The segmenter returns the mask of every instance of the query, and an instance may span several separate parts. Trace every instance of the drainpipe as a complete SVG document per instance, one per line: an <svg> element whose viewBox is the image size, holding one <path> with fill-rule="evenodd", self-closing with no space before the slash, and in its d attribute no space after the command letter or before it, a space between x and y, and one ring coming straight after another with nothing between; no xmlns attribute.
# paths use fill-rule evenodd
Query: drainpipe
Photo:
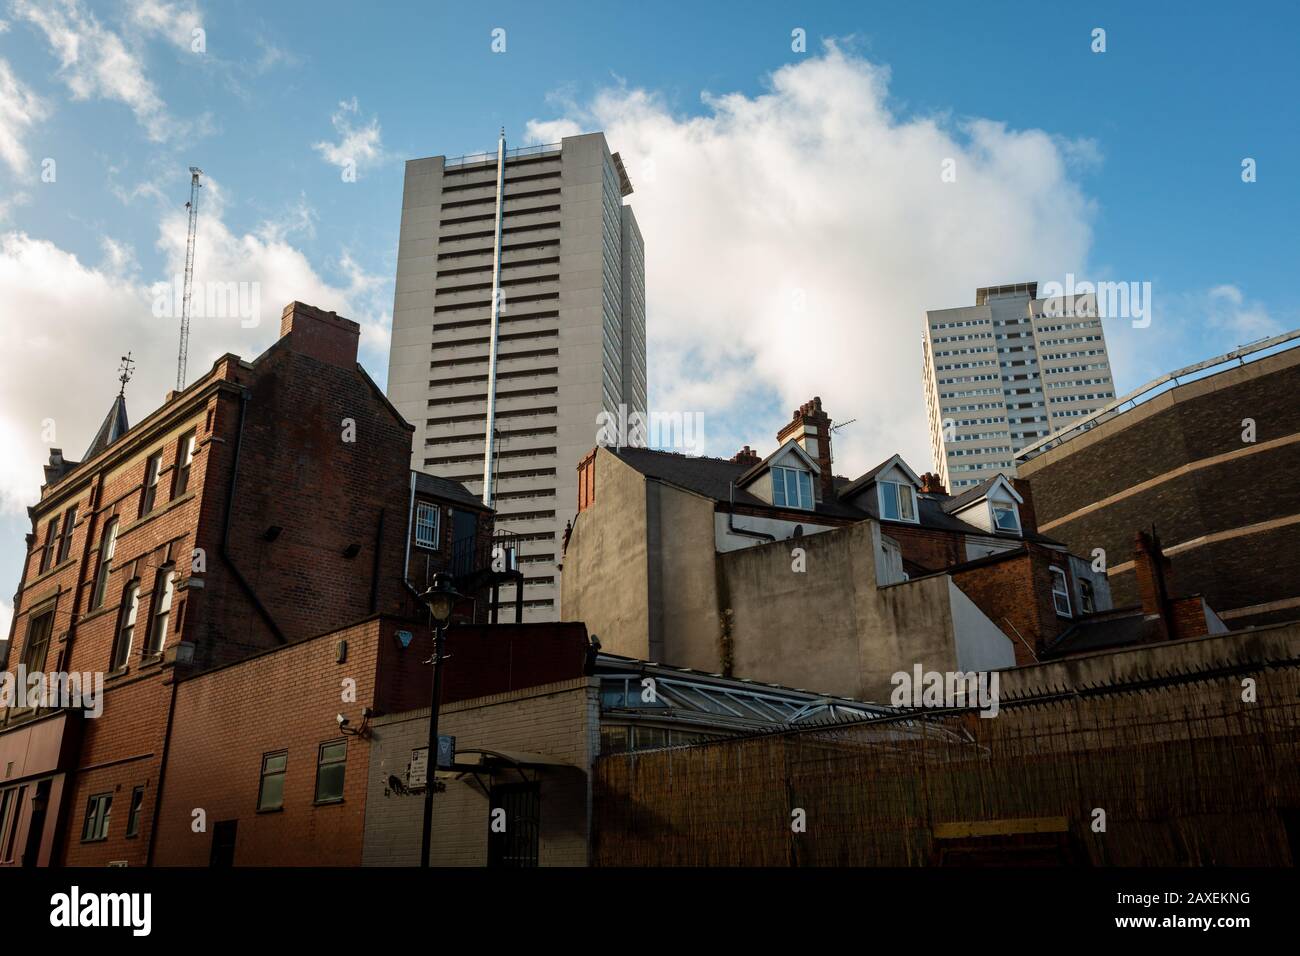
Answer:
<svg viewBox="0 0 1300 956"><path fill-rule="evenodd" d="M163 748L160 761L157 786L155 794L146 862L146 867L152 867L154 863L157 838L158 824L161 814L161 806L165 776L167 768L179 680L174 669L171 676L171 690Z"/></svg>
<svg viewBox="0 0 1300 956"><path fill-rule="evenodd" d="M377 610L380 563L380 556L382 548L385 514L385 508L380 508L375 541L375 547L372 565L372 575L369 606L370 613L374 614Z"/></svg>
<svg viewBox="0 0 1300 956"><path fill-rule="evenodd" d="M734 534L756 538L770 542L777 541L776 537L772 534L739 528L734 525L735 482L729 482L729 496L731 508L728 513L728 530Z"/></svg>
<svg viewBox="0 0 1300 956"><path fill-rule="evenodd" d="M485 433L484 474L483 480L482 501L488 507L493 507L493 456L496 436L495 419L496 383L498 355L498 333L501 307L501 289L500 282L502 246L505 140L504 128L502 128L498 145L496 196L490 323Z"/></svg>
<svg viewBox="0 0 1300 956"><path fill-rule="evenodd" d="M239 570L228 551L228 545L233 512L233 500L237 483L247 404L250 398L249 392L245 389L240 392L240 406L236 440L226 498L223 530L220 548L220 555L236 581L279 643L284 644L289 643L280 628L259 598L252 587Z"/></svg>
<svg viewBox="0 0 1300 956"><path fill-rule="evenodd" d="M417 478L415 471L411 471L410 476L405 543L404 548L404 562L402 582L408 592L418 600L422 598L421 592L410 583L409 578L410 544L411 540ZM419 606L423 607L422 600Z"/></svg>

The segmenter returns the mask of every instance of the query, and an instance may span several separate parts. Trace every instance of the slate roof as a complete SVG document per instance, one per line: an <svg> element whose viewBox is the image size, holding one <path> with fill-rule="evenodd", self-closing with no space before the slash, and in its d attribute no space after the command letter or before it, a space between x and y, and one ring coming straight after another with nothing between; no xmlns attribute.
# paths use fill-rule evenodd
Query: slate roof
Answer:
<svg viewBox="0 0 1300 956"><path fill-rule="evenodd" d="M129 430L129 426L124 397L120 392L116 397L112 406L81 461L88 461L106 449Z"/></svg>
<svg viewBox="0 0 1300 956"><path fill-rule="evenodd" d="M414 470L416 477L416 489L418 493L451 501L478 510L488 510L482 501L471 493L460 483L450 479Z"/></svg>
<svg viewBox="0 0 1300 956"><path fill-rule="evenodd" d="M1052 644L1045 648L1041 656L1047 658L1131 645L1152 641L1158 638L1158 621L1146 617L1141 606L1102 612L1077 621L1062 633Z"/></svg>
<svg viewBox="0 0 1300 956"><path fill-rule="evenodd" d="M641 448L626 447L618 448L605 448L644 475L701 495L717 502L730 502L732 498L732 483L736 482L753 467L748 463ZM840 501L821 502L808 514L861 521L866 515L859 509ZM752 508L784 512L801 509L780 508L770 504L743 488L734 487L734 500L736 504Z"/></svg>
<svg viewBox="0 0 1300 956"><path fill-rule="evenodd" d="M991 487L1001 476L995 475L975 486L957 495L947 497L944 503L944 509L950 513L956 512L965 506L985 496Z"/></svg>
<svg viewBox="0 0 1300 956"><path fill-rule="evenodd" d="M731 484L751 470L751 465L722 459L630 447L616 448L605 448L644 475L696 493L718 502L730 502ZM869 517L879 519L878 506L875 495L861 496L852 503L843 499L847 488L862 486L862 480L837 477L833 483L838 499L830 502L821 501L811 514L859 521ZM936 502L918 495L921 526L967 534L988 535L985 531L946 514ZM736 487L734 493L735 504L752 508L786 512L793 510L773 506L742 488Z"/></svg>

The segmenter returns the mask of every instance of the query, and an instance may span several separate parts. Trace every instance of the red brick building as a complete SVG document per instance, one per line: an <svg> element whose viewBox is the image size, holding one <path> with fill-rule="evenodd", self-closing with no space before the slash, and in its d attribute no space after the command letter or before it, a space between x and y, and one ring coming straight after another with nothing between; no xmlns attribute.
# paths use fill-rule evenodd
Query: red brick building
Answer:
<svg viewBox="0 0 1300 956"><path fill-rule="evenodd" d="M98 675L103 682L102 715L87 718L80 707L8 706L0 709L0 865L142 865L154 858L160 833L172 834L178 821L158 819L159 797L178 762L172 746L189 747L197 731L213 744L207 758L232 759L219 741L257 732L255 711L244 722L220 719L236 698L204 698L204 688L262 680L263 665L228 666L332 631L349 643L357 703L302 717L320 743L341 737L335 714L385 706L395 698L408 708L428 684L427 667L387 667L382 632L394 621L422 621L417 589L436 570L475 571L491 549L492 515L458 485L408 470L412 430L357 362L358 324L294 302L284 310L280 339L252 363L226 354L201 378L130 428L121 394L81 463L53 449L39 503L32 507L27 559L14 602L7 671ZM200 752L181 749L185 771L212 782ZM486 604L472 599L461 608L463 617L484 619ZM185 689L185 680L212 670L228 675ZM277 658L276 668L294 664L292 653Z"/></svg>

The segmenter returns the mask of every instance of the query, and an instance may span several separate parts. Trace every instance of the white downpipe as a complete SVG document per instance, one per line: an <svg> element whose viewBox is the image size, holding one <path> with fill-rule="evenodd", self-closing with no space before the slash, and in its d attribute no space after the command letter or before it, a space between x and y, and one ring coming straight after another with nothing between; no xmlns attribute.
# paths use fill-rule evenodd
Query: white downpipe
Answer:
<svg viewBox="0 0 1300 956"><path fill-rule="evenodd" d="M498 145L498 161L496 195L495 236L494 240L487 396L484 471L482 498L484 505L492 508L494 499L493 482L494 476L496 380L498 355L498 334L501 306L500 275L501 269L505 148L505 133L502 127Z"/></svg>

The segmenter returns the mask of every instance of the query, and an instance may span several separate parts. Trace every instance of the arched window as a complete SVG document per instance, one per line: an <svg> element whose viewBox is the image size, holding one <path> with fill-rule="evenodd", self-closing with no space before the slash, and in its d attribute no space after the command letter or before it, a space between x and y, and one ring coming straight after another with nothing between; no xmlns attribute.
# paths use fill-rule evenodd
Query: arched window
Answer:
<svg viewBox="0 0 1300 956"><path fill-rule="evenodd" d="M125 667L128 661L136 627L139 605L139 581L133 580L124 587L120 608L117 633L114 644L110 670L115 670Z"/></svg>
<svg viewBox="0 0 1300 956"><path fill-rule="evenodd" d="M99 552L99 561L93 593L91 606L92 610L102 607L106 598L107 587L113 559L118 526L117 518L111 518L106 524L102 534Z"/></svg>
<svg viewBox="0 0 1300 956"><path fill-rule="evenodd" d="M161 653L168 635L174 592L175 569L167 566L159 571L152 597L152 608L149 635L143 656L149 657Z"/></svg>

